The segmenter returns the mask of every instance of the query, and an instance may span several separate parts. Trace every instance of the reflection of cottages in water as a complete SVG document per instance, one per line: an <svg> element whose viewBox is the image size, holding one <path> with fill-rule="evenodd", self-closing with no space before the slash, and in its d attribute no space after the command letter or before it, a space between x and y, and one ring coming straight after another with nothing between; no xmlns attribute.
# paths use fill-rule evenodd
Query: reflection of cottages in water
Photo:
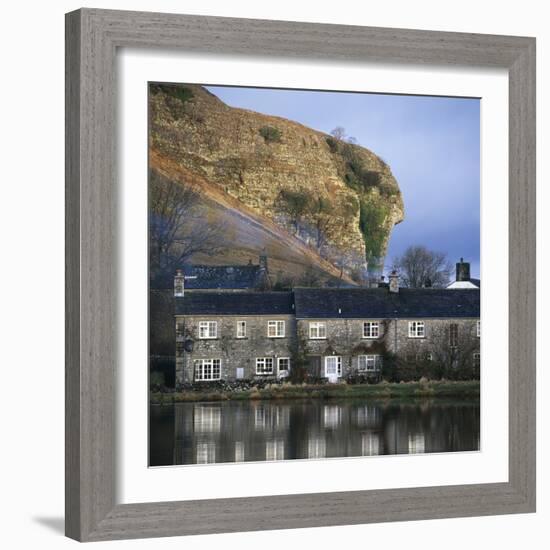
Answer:
<svg viewBox="0 0 550 550"><path fill-rule="evenodd" d="M203 442L197 443L196 448L196 464L208 464L216 462L216 443L212 441Z"/></svg>
<svg viewBox="0 0 550 550"><path fill-rule="evenodd" d="M231 462L243 462L247 460L284 460L295 446L290 439L290 404L246 403L183 403L175 407L175 418L174 427L175 435L174 464L201 464Z"/></svg>
<svg viewBox="0 0 550 550"><path fill-rule="evenodd" d="M341 424L342 420L342 408L337 405L325 405L323 410L324 414L324 419L323 424L326 429L332 429L336 428Z"/></svg>
<svg viewBox="0 0 550 550"><path fill-rule="evenodd" d="M256 430L265 430L267 422L266 421L266 410L264 406L260 405L255 408L255 417L254 426Z"/></svg>
<svg viewBox="0 0 550 550"><path fill-rule="evenodd" d="M196 405L193 410L193 425L195 433L215 433L220 431L221 427L221 406L203 405Z"/></svg>
<svg viewBox="0 0 550 550"><path fill-rule="evenodd" d="M311 436L308 441L308 447L307 458L324 458L326 455L326 441L324 436Z"/></svg>
<svg viewBox="0 0 550 550"><path fill-rule="evenodd" d="M260 404L255 407L254 422L254 426L256 430L271 430L275 431L288 429L290 420L290 407L286 406L276 405L277 406Z"/></svg>
<svg viewBox="0 0 550 550"><path fill-rule="evenodd" d="M236 441L235 444L235 462L244 462L245 460L245 447L244 442L240 441Z"/></svg>
<svg viewBox="0 0 550 550"><path fill-rule="evenodd" d="M296 458L326 458L351 456L374 456L384 454L414 454L479 448L479 431L466 433L459 427L473 425L479 418L479 411L470 406L444 407L433 406L430 412L415 404L351 404L295 401L291 403L270 402L184 403L175 406L175 433L174 464L204 464L229 462L286 460Z"/></svg>
<svg viewBox="0 0 550 550"><path fill-rule="evenodd" d="M384 430L384 439L387 454L418 454L428 452L433 452L438 450L437 439L439 436L435 433L430 434L428 427L424 423L422 418L415 415L410 416L405 413L401 413L385 422ZM406 408L403 406L399 406L400 411Z"/></svg>
<svg viewBox="0 0 550 550"><path fill-rule="evenodd" d="M362 434L361 441L361 456L375 456L380 454L380 436L377 432L369 431Z"/></svg>
<svg viewBox="0 0 550 550"><path fill-rule="evenodd" d="M374 428L378 427L380 420L380 407L376 405L365 405L357 408L357 413L356 417L357 421L357 426L361 428Z"/></svg>
<svg viewBox="0 0 550 550"><path fill-rule="evenodd" d="M425 453L425 435L421 433L414 434L408 434L408 453L412 454Z"/></svg>
<svg viewBox="0 0 550 550"><path fill-rule="evenodd" d="M284 440L277 439L279 440L267 440L265 447L266 452L265 455L265 461L283 460L285 457L285 444Z"/></svg>

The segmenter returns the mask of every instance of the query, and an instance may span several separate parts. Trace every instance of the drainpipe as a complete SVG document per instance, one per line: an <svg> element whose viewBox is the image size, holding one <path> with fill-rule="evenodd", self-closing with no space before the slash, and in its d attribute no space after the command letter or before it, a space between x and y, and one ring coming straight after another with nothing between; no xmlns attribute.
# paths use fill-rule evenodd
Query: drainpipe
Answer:
<svg viewBox="0 0 550 550"><path fill-rule="evenodd" d="M398 351L397 346L398 341L397 334L397 318L395 318L393 319L394 323L394 352L397 356Z"/></svg>

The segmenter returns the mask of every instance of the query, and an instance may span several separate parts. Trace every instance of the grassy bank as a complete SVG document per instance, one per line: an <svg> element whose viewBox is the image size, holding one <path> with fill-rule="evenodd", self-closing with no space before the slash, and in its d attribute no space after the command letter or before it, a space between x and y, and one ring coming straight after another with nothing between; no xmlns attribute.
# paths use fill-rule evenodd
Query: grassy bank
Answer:
<svg viewBox="0 0 550 550"><path fill-rule="evenodd" d="M472 398L480 396L480 381L428 381L426 382L363 384L357 385L339 384L305 385L275 384L261 389L257 388L246 390L222 391L189 391L170 393L150 393L151 403L155 404L202 401L243 400L325 398L369 398L378 399L432 397Z"/></svg>

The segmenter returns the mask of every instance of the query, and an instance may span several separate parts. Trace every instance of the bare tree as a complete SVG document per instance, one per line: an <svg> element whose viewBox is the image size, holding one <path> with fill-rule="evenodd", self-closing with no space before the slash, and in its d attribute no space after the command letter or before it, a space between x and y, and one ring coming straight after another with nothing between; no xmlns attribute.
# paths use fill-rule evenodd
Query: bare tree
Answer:
<svg viewBox="0 0 550 550"><path fill-rule="evenodd" d="M340 126L336 126L330 133L334 138L340 140L344 140L346 137L346 132L344 128Z"/></svg>
<svg viewBox="0 0 550 550"><path fill-rule="evenodd" d="M479 351L479 340L476 336L476 330L475 323L468 324L462 323L451 323L440 326L434 330L431 339L431 349L432 359L438 371L441 375L451 379L474 379L479 377L479 367L476 368L474 354Z"/></svg>
<svg viewBox="0 0 550 550"><path fill-rule="evenodd" d="M399 272L400 276L400 284L405 287L418 288L429 286L442 288L448 284L452 267L445 254L440 252L431 251L423 246L409 246L403 255L394 259L393 268Z"/></svg>
<svg viewBox="0 0 550 550"><path fill-rule="evenodd" d="M201 204L198 190L191 185L183 185L171 181L155 171L151 170L149 181L149 246L151 275L154 277L168 273L171 275L176 266L180 265L194 255L198 253L213 254L217 253L223 245L224 228L214 220L209 220Z"/></svg>

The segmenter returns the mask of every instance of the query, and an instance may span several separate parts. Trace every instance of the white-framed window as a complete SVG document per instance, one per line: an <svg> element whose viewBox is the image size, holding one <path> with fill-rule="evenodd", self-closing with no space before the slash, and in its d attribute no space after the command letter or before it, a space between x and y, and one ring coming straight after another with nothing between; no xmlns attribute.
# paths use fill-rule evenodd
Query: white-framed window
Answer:
<svg viewBox="0 0 550 550"><path fill-rule="evenodd" d="M325 359L325 376L328 377L336 375L341 377L342 373L342 360L341 356L326 356Z"/></svg>
<svg viewBox="0 0 550 550"><path fill-rule="evenodd" d="M363 338L379 338L379 322L375 321L367 321L363 323Z"/></svg>
<svg viewBox="0 0 550 550"><path fill-rule="evenodd" d="M476 367L480 367L480 352L474 352L473 354L473 358L474 366Z"/></svg>
<svg viewBox="0 0 550 550"><path fill-rule="evenodd" d="M256 374L261 375L266 375L273 374L274 370L274 361L272 357L263 357L261 358L256 358Z"/></svg>
<svg viewBox="0 0 550 550"><path fill-rule="evenodd" d="M452 322L449 326L449 343L450 347L455 348L458 346L458 324Z"/></svg>
<svg viewBox="0 0 550 550"><path fill-rule="evenodd" d="M204 381L221 380L221 359L215 358L217 359L198 359L194 361L195 381Z"/></svg>
<svg viewBox="0 0 550 550"><path fill-rule="evenodd" d="M309 339L326 339L327 335L326 328L326 322L309 322Z"/></svg>
<svg viewBox="0 0 550 550"><path fill-rule="evenodd" d="M246 321L237 321L237 338L246 338Z"/></svg>
<svg viewBox="0 0 550 550"><path fill-rule="evenodd" d="M199 321L199 339L213 339L217 338L217 321Z"/></svg>
<svg viewBox="0 0 550 550"><path fill-rule="evenodd" d="M425 338L425 325L424 321L410 321L408 325L408 332L409 338Z"/></svg>
<svg viewBox="0 0 550 550"><path fill-rule="evenodd" d="M268 328L267 333L268 337L275 338L281 338L285 336L285 321L281 320L272 320L268 322Z"/></svg>
<svg viewBox="0 0 550 550"><path fill-rule="evenodd" d="M426 361L430 361L429 362L433 361L433 354L431 352L427 352L425 356Z"/></svg>
<svg viewBox="0 0 550 550"><path fill-rule="evenodd" d="M382 356L378 354L372 354L370 355L362 355L358 356L358 371L361 372L369 371L371 372L380 370L382 363Z"/></svg>
<svg viewBox="0 0 550 550"><path fill-rule="evenodd" d="M477 337L481 337L481 327L480 320L477 320L476 327L476 329Z"/></svg>
<svg viewBox="0 0 550 550"><path fill-rule="evenodd" d="M288 373L290 370L290 358L288 357L279 357L277 360L278 372L279 374L284 373Z"/></svg>

